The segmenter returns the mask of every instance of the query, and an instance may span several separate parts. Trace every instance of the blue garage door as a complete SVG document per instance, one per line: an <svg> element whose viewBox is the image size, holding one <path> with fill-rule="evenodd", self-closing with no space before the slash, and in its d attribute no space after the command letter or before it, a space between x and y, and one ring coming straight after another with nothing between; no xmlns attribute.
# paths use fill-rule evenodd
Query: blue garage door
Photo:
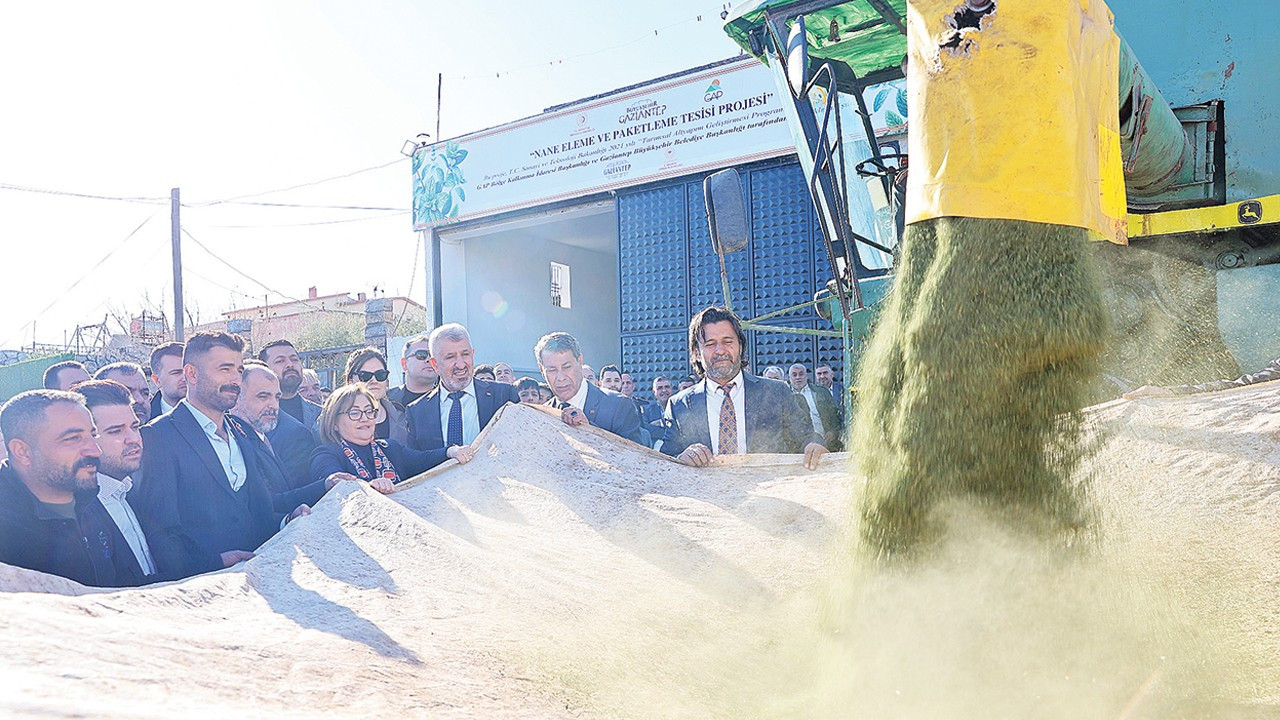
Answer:
<svg viewBox="0 0 1280 720"><path fill-rule="evenodd" d="M723 304L718 262L710 243L702 185L703 174L680 181L619 192L617 206L619 234L621 345L622 367L636 379L638 393L648 396L653 377L689 375L687 331L689 317L710 304ZM797 162L772 162L740 168L748 197L752 238L749 247L728 257L726 265L735 309L745 319L807 301L826 280L825 255L818 246L814 213ZM748 332L748 358L755 373L770 365L786 366L799 361L810 368L823 360L835 366L838 379L842 380L840 340L769 332ZM828 327L808 309L777 322L813 328Z"/></svg>

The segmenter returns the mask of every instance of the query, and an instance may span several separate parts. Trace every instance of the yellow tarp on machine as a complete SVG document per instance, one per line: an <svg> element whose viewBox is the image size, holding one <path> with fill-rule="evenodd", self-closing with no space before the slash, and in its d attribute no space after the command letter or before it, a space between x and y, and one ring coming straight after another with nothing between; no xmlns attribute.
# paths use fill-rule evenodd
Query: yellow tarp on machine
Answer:
<svg viewBox="0 0 1280 720"><path fill-rule="evenodd" d="M1099 0L1044 2L1040 0L1000 0L982 14L958 0L912 0L908 4L909 59L907 76L910 116L911 171L908 178L907 223L944 216L1020 220L1084 228L1113 243L1127 243L1126 201L1118 129L1118 40L1109 8ZM977 15L977 27L964 27Z"/></svg>

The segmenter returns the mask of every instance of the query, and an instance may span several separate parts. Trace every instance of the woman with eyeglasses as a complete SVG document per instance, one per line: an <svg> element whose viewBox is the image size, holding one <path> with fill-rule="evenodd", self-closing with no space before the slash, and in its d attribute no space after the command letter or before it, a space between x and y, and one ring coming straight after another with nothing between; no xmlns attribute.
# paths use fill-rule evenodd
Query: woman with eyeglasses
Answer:
<svg viewBox="0 0 1280 720"><path fill-rule="evenodd" d="M404 445L409 444L409 431L405 406L395 402L387 396L389 385L389 373L386 359L382 352L373 347L366 347L353 351L348 357L344 372L346 383L363 383L367 389L377 400L378 416L375 430L377 439L393 439Z"/></svg>
<svg viewBox="0 0 1280 720"><path fill-rule="evenodd" d="M382 412L375 394L362 381L340 387L326 401L319 418L320 432L324 442L313 451L310 462L311 477L315 480L324 480L330 485L342 480L364 481L383 494L392 493L396 485L449 459L464 463L472 460L473 452L469 446L453 446L426 451L415 450L394 439L376 438L376 418Z"/></svg>

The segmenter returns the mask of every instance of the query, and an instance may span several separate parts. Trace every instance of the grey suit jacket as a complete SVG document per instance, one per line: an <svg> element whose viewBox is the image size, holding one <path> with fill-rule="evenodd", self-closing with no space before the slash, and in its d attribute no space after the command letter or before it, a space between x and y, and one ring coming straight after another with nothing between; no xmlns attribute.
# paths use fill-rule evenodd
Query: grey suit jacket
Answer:
<svg viewBox="0 0 1280 720"><path fill-rule="evenodd" d="M744 372L739 375L744 384L744 414L746 433L745 445L748 453L799 453L811 442L822 443L823 438L814 431L807 404L802 397L795 394L786 383L758 377ZM672 425L661 451L675 457L695 443L711 447L710 429L708 423L707 396L702 382L673 396L668 403L668 414Z"/></svg>
<svg viewBox="0 0 1280 720"><path fill-rule="evenodd" d="M604 429L636 443L648 446L648 434L643 430L635 404L630 399L619 393L601 389L589 383L583 409L591 425ZM562 410L569 405L554 396L548 405Z"/></svg>

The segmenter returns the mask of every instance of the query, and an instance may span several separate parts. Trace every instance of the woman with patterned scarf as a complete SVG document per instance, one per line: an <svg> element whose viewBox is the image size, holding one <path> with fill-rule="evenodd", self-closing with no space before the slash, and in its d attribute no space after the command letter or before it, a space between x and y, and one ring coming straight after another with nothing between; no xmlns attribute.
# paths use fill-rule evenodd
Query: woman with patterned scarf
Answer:
<svg viewBox="0 0 1280 720"><path fill-rule="evenodd" d="M463 464L473 459L473 450L467 446L455 446L427 451L415 450L394 439L379 439L375 438L378 400L364 383L354 383L339 388L325 401L319 421L321 435L324 442L313 451L310 462L312 480L356 480L368 482L375 489L385 494L393 492L397 484L421 473L451 458Z"/></svg>

